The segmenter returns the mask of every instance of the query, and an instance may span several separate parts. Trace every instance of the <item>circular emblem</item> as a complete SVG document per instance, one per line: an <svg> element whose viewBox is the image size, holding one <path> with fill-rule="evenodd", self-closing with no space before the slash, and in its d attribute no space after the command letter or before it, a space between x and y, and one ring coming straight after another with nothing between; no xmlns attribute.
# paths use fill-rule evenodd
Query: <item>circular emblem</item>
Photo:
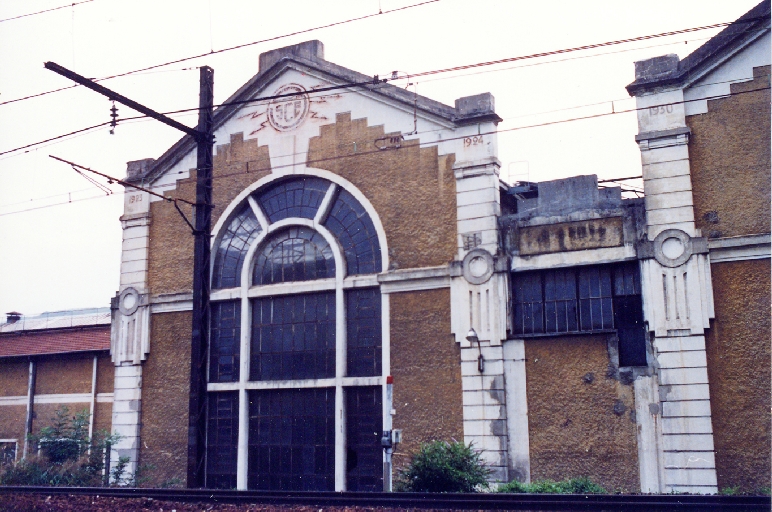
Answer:
<svg viewBox="0 0 772 512"><path fill-rule="evenodd" d="M494 261L493 257L487 250L477 248L471 251L464 257L462 270L463 275L468 282L472 284L482 284L488 281L492 275L494 270Z"/></svg>
<svg viewBox="0 0 772 512"><path fill-rule="evenodd" d="M119 303L119 309L122 314L126 316L130 316L138 309L140 302L140 297L138 292L134 287L129 287L121 292L118 303Z"/></svg>
<svg viewBox="0 0 772 512"><path fill-rule="evenodd" d="M654 257L663 266L672 268L677 267L685 263L691 257L693 249L691 238L688 234L681 230L677 229L666 229L658 234L653 241L654 247Z"/></svg>
<svg viewBox="0 0 772 512"><path fill-rule="evenodd" d="M289 96L272 100L267 109L267 115L270 125L278 131L289 131L294 129L300 125L306 117L309 111L309 100L304 87L297 84L286 84L275 91L274 95L298 94L295 96Z"/></svg>

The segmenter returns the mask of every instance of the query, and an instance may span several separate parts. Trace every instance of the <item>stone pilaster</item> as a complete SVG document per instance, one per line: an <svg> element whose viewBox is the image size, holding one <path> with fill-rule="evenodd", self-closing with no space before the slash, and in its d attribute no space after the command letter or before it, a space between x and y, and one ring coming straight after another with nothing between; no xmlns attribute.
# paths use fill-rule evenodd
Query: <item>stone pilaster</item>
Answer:
<svg viewBox="0 0 772 512"><path fill-rule="evenodd" d="M120 288L112 303L113 315L111 331L111 356L115 365L114 398L112 413L112 430L121 437L113 447L111 462L114 467L121 456L129 460L126 466L126 476L134 475L138 467L141 415L142 364L149 352L150 310L147 285L150 214L149 210L150 198L148 193L127 187L124 203L124 215L120 218L123 229ZM128 170L129 177L151 163L150 160L130 162Z"/></svg>
<svg viewBox="0 0 772 512"><path fill-rule="evenodd" d="M451 266L451 322L454 335L461 348L461 373L462 377L464 430L465 442L472 443L492 469L491 481L509 481L506 398L502 341L506 339L508 282L506 259L499 255L497 218L500 214L498 161L490 157L476 161L458 162L455 168L457 194L458 260ZM479 342L466 339L470 329L474 329Z"/></svg>
<svg viewBox="0 0 772 512"><path fill-rule="evenodd" d="M644 316L653 335L652 344L656 377L642 377L635 383L642 492L664 492L717 493L717 488L704 332L713 316L713 298L706 241L695 227L688 147L689 129L686 125L683 90L663 88L640 93L637 98L639 133L636 137L641 153L646 206L647 237L640 247ZM668 73L678 67L678 57L673 55L636 63L636 74L639 79L654 69L658 73Z"/></svg>

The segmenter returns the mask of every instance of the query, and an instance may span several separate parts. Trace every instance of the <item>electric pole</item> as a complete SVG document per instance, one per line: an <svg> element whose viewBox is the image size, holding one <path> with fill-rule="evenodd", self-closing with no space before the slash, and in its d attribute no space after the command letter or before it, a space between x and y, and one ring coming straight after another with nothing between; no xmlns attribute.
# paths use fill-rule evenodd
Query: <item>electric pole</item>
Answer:
<svg viewBox="0 0 772 512"><path fill-rule="evenodd" d="M187 487L203 487L205 471L206 407L206 380L209 310L209 273L212 197L212 171L214 138L213 129L213 69L207 66L200 67L200 91L198 124L196 129L191 128L94 82L53 62L45 62L44 67L55 72L105 96L112 101L120 103L192 136L197 142L196 196L194 234L193 301L189 407Z"/></svg>

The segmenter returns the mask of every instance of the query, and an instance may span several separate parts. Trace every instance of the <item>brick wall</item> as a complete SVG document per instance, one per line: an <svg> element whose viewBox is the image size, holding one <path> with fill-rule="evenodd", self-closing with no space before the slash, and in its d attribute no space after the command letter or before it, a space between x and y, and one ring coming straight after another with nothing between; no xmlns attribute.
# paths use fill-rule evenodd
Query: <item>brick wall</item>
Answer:
<svg viewBox="0 0 772 512"><path fill-rule="evenodd" d="M409 455L418 449L420 443L438 439L463 441L462 407L460 361L460 349L450 334L449 289L390 294L391 326L391 372L394 377L394 387L393 404L396 414L393 418L393 428L403 429L403 442L395 453L393 461L396 468L403 466L409 459Z"/></svg>
<svg viewBox="0 0 772 512"><path fill-rule="evenodd" d="M110 354L105 354L98 357L97 366L97 393L112 393L114 390L114 381L115 367L111 360Z"/></svg>
<svg viewBox="0 0 772 512"><path fill-rule="evenodd" d="M640 488L638 469L634 396L632 387L607 376L609 369L606 335L530 339L525 342L526 371L529 425L531 478L535 480L587 477L610 491L638 492Z"/></svg>
<svg viewBox="0 0 772 512"><path fill-rule="evenodd" d="M189 396L191 320L190 312L154 314L151 320L151 355L145 363L143 369L143 388L141 426L140 464L154 468L145 475L150 478L146 485L157 486L177 478L183 485L186 481L187 463L187 440Z"/></svg>
<svg viewBox="0 0 772 512"><path fill-rule="evenodd" d="M738 486L744 491L752 492L770 485L771 442L770 427L772 420L770 412L772 389L770 381L770 259L717 263L711 267L716 317L706 335L706 345L717 474L719 489Z"/></svg>
<svg viewBox="0 0 772 512"><path fill-rule="evenodd" d="M36 395L44 394L91 393L92 387L93 365L93 354L80 354L76 355L56 355L38 359L35 391Z"/></svg>
<svg viewBox="0 0 772 512"><path fill-rule="evenodd" d="M0 438L5 439L17 439L17 459L21 457L24 444L25 433L26 405L14 405L12 406L3 406L0 410Z"/></svg>
<svg viewBox="0 0 772 512"><path fill-rule="evenodd" d="M770 65L754 69L755 80L731 85L732 93L767 88L756 92L749 92L726 98L708 101L708 113L686 117L686 123L692 131L689 147L696 227L703 229L703 235L713 238L770 232L770 90Z"/></svg>
<svg viewBox="0 0 772 512"><path fill-rule="evenodd" d="M29 367L29 362L25 360L6 360L0 362L0 396L26 396L28 391Z"/></svg>

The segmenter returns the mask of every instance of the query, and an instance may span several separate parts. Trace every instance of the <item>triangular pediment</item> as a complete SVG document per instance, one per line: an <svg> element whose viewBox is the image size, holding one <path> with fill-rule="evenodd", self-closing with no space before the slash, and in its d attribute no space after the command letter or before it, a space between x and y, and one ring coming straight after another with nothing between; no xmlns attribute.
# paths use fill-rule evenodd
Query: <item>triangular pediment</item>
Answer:
<svg viewBox="0 0 772 512"><path fill-rule="evenodd" d="M500 120L492 110L476 113L466 110L462 113L457 109L390 84L377 77L368 76L325 60L323 56L323 44L319 41L309 41L261 54L259 71L214 111L214 125L218 144L226 142L225 135L240 132L247 138L259 137L263 140L286 133L304 129L302 136L309 137L320 125L332 123L337 113L348 111L355 117L367 117L370 124L382 124L389 130L388 121L393 116L409 117L440 128L450 129L482 120ZM131 180L153 182L178 163L197 147L193 138L186 135L149 166L142 176L132 176ZM293 94L297 96L276 97Z"/></svg>

